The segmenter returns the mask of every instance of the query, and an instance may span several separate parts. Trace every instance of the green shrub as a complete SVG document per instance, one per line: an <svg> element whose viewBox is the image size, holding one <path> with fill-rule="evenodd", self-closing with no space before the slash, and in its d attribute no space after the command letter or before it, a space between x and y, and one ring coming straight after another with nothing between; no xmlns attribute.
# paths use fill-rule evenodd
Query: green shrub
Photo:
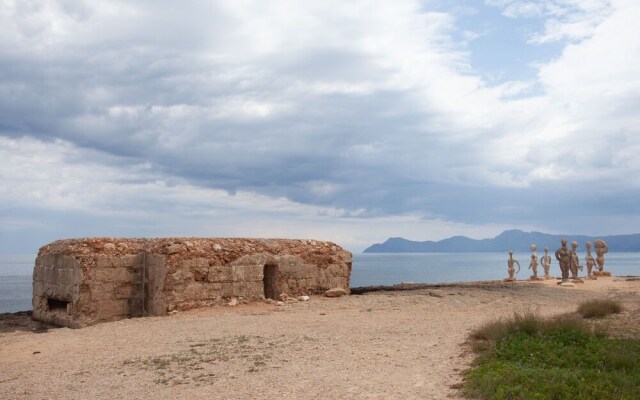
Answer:
<svg viewBox="0 0 640 400"><path fill-rule="evenodd" d="M640 399L640 340L623 340L609 339L600 333L593 332L581 317L568 315L547 319L538 317L534 312L515 313L512 317L488 323L475 330L471 335L473 348L481 355L475 360L475 367L465 372L463 391L467 396L486 399Z"/></svg>

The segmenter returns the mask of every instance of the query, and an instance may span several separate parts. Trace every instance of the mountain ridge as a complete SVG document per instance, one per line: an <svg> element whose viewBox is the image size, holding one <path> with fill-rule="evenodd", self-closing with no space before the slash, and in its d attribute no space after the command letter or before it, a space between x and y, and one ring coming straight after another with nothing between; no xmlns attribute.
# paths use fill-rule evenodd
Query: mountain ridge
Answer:
<svg viewBox="0 0 640 400"><path fill-rule="evenodd" d="M530 244L536 244L539 251L543 251L544 247L548 247L550 252L554 252L556 248L560 247L560 240L565 237L570 241L577 241L580 249L584 250L586 241L593 242L597 239L605 240L609 247L610 251L619 252L633 252L640 251L640 234L597 236L579 235L557 235L538 232L526 232L515 229L503 231L494 238L486 239L473 239L463 236L455 236L438 241L414 241L398 237L391 237L383 243L377 243L370 246L362 252L367 253L394 253L465 252L500 252L512 250L518 252L529 251Z"/></svg>

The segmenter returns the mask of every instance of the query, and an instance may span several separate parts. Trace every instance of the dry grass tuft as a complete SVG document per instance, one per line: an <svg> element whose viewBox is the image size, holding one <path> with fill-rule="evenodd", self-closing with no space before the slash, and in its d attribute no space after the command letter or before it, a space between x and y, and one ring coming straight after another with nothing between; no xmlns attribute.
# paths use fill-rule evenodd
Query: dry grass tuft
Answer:
<svg viewBox="0 0 640 400"><path fill-rule="evenodd" d="M582 317L587 318L599 318L607 316L607 315L620 313L622 310L622 305L618 301L609 299L596 299L583 302L579 305L577 311Z"/></svg>
<svg viewBox="0 0 640 400"><path fill-rule="evenodd" d="M473 331L470 336L471 339L478 341L486 341L495 342L501 340L509 335L521 333L531 336L543 334L550 332L583 331L588 331L589 329L581 319L571 315L564 315L553 318L542 318L537 313L530 311L516 312L510 317L504 318L486 323ZM474 347L483 348L484 346L476 344Z"/></svg>

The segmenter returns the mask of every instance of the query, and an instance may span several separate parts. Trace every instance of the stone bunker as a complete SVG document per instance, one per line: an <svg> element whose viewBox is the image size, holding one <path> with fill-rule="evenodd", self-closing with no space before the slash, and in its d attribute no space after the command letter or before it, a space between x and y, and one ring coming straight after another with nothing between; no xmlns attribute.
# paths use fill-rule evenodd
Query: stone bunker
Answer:
<svg viewBox="0 0 640 400"><path fill-rule="evenodd" d="M147 239L86 238L55 241L40 248L33 273L33 318L45 322L73 328L130 317L164 315L174 310L184 310L215 305L262 301L266 299L278 299L282 293L290 297L322 293L330 289L342 289L349 294L352 254L333 243L310 240L175 238Z"/></svg>

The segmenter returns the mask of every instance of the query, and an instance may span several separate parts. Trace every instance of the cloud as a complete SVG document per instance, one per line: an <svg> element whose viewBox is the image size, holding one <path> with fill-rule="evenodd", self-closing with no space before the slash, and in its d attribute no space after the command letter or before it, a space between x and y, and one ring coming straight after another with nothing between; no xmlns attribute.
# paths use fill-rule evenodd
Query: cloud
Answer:
<svg viewBox="0 0 640 400"><path fill-rule="evenodd" d="M597 26L607 18L614 8L614 3L622 3L609 0L553 0L533 1L511 0L486 0L486 4L503 9L502 14L511 18L545 18L544 30L533 34L530 39L531 43L539 44L563 40L569 40L578 41L590 37Z"/></svg>
<svg viewBox="0 0 640 400"><path fill-rule="evenodd" d="M76 211L96 218L133 219L139 227L153 220L179 231L198 231L196 220L219 221L245 228L223 230L224 234L299 233L302 220L310 225L304 232L338 235L337 228L358 247L375 232L384 236L377 223L427 237L437 231L493 232L500 227L531 227L555 231L572 224L588 229L588 214L597 208L603 230L626 229L630 222L618 226L620 210L637 211L627 201L638 193L638 125L640 52L638 48L638 6L632 1L487 1L509 19L537 19L539 26L521 46L543 46L551 42L562 42L561 52L537 65L536 81L487 82L473 72L468 42L475 30L461 25L460 8L435 9L418 1L297 2L282 1L220 1L208 6L197 2L130 2L4 1L0 7L0 136L3 152L1 180L5 209L19 206L64 214ZM584 194L596 192L597 202ZM260 224L244 222L247 215ZM134 226L119 231L135 232Z"/></svg>

